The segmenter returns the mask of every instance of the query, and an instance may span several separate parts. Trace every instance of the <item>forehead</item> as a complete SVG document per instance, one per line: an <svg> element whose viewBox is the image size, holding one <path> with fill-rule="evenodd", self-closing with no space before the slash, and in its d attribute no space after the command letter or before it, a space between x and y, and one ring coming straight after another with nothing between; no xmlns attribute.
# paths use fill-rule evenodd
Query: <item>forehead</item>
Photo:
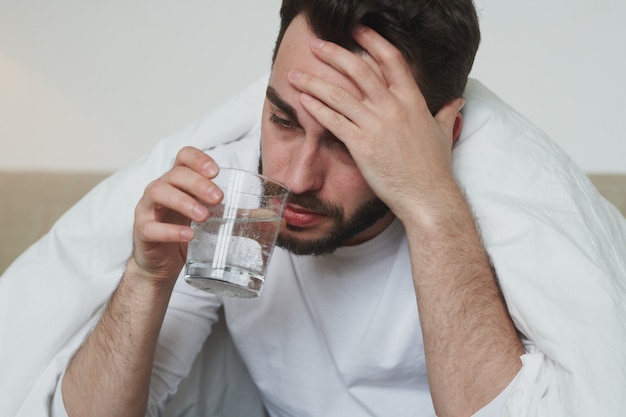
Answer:
<svg viewBox="0 0 626 417"><path fill-rule="evenodd" d="M287 76L290 70L294 69L311 74L321 79L335 84L355 94L358 94L358 90L352 81L342 73L330 65L318 59L311 50L311 43L316 37L310 29L306 18L299 14L290 24L285 33L277 52L270 79L270 85L284 96L289 88Z"/></svg>
<svg viewBox="0 0 626 417"><path fill-rule="evenodd" d="M309 45L314 38L314 36L308 25L306 18L302 15L297 15L292 21L287 28L279 46L273 68L274 70L284 65L294 64L299 60L312 57Z"/></svg>

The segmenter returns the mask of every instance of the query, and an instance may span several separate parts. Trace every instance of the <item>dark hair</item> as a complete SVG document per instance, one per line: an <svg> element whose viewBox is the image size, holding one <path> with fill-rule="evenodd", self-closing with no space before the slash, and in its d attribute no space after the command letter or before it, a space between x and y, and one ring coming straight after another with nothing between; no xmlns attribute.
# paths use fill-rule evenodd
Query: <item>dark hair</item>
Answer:
<svg viewBox="0 0 626 417"><path fill-rule="evenodd" d="M316 36L336 43L354 52L361 49L354 41L351 35L356 25L361 24L371 27L397 47L413 69L415 78L433 114L449 101L462 95L480 42L480 31L475 7L472 0L283 0L280 13L281 22L272 60L274 63L280 43L288 26L297 15L303 13Z"/></svg>

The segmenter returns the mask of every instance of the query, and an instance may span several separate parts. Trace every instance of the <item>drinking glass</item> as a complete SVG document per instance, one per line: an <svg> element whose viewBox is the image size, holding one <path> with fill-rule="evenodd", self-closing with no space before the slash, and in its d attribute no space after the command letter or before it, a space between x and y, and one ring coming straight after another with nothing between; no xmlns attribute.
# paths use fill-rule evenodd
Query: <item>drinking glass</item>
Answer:
<svg viewBox="0 0 626 417"><path fill-rule="evenodd" d="M221 168L218 176L212 180L225 193L221 203L215 206L207 205L210 212L209 218L203 222L192 222L191 226L196 234L189 244L185 269L185 281L194 287L224 296L250 298L257 297L260 293L264 282L268 264L272 255L281 224L283 211L289 191L285 186L265 176L252 172L231 168Z"/></svg>

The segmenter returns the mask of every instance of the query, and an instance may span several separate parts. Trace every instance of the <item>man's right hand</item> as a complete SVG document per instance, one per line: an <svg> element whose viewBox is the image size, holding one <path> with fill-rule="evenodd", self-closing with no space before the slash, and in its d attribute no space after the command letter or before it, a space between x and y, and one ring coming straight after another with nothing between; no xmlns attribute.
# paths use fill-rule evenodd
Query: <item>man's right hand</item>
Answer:
<svg viewBox="0 0 626 417"><path fill-rule="evenodd" d="M173 168L147 186L136 208L133 234L134 250L119 285L112 295L100 320L70 362L62 383L63 402L69 416L89 416L96 417L113 415L123 417L144 416L147 408L153 361L159 334L175 282L185 262L188 242L193 238L193 230L189 227L191 220L203 221L209 216L209 209L200 202L210 206L219 203L223 197L221 190L211 181L220 170L214 160L198 149L187 147L178 152Z"/></svg>
<svg viewBox="0 0 626 417"><path fill-rule="evenodd" d="M200 150L192 147L185 147L179 151L172 169L147 186L142 197L136 207L133 234L134 247L132 256L139 270L156 284L175 281L185 262L188 242L193 238L193 231L190 226L190 221L205 221L209 215L209 209L199 201L211 205L219 204L224 194L211 180L219 173L219 167L213 159Z"/></svg>

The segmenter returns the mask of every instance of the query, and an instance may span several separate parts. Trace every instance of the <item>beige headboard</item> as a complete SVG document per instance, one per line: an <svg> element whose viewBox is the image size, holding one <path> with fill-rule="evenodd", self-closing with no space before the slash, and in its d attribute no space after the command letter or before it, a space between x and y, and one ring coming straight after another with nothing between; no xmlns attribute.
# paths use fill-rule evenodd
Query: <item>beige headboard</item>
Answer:
<svg viewBox="0 0 626 417"><path fill-rule="evenodd" d="M107 174L82 173L18 172L0 172L0 228L3 232L0 238L0 274L4 271L14 259L33 243L46 233L58 218L101 180L106 178Z"/></svg>
<svg viewBox="0 0 626 417"><path fill-rule="evenodd" d="M106 174L82 173L16 172L0 172L0 228L2 232L0 239L0 274L4 271L12 261L30 245L46 233L54 222L89 190L108 175ZM592 175L591 178L600 191L626 215L626 175Z"/></svg>

